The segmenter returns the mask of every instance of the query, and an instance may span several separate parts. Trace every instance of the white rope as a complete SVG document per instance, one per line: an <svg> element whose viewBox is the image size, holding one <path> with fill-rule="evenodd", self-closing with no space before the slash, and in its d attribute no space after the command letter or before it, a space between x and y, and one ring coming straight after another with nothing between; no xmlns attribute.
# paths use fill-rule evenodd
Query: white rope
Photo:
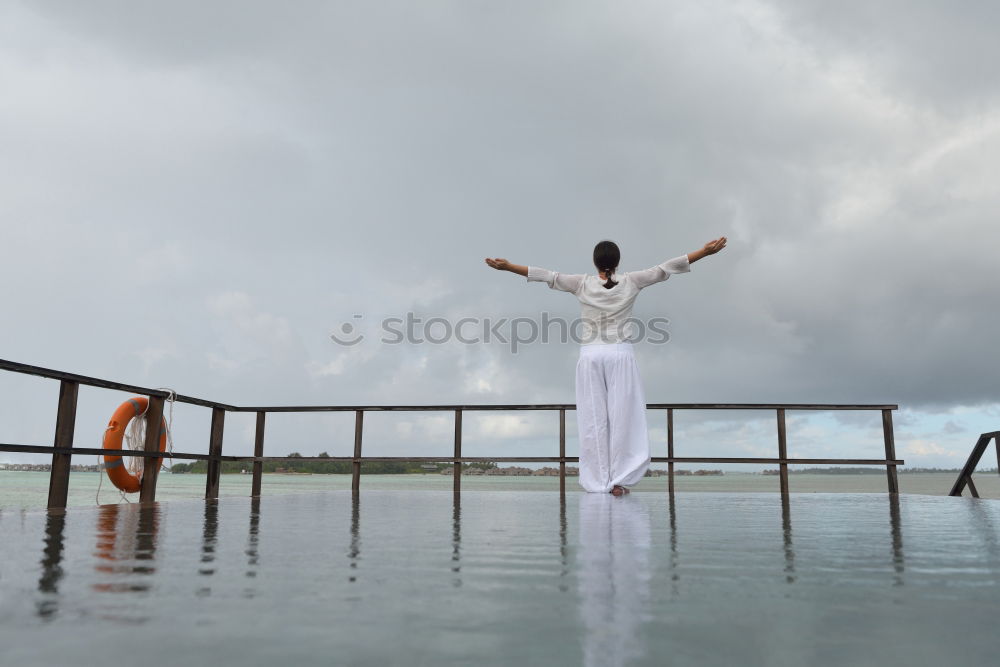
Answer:
<svg viewBox="0 0 1000 667"><path fill-rule="evenodd" d="M176 400L177 392L169 388L156 388L168 393L167 401L169 402L167 426L167 435L168 451L172 456L173 452L172 428L173 410L174 404ZM161 470L166 468L161 462Z"/></svg>
<svg viewBox="0 0 1000 667"><path fill-rule="evenodd" d="M131 419L125 433L123 445L134 451L143 450L145 442L145 419L140 419L148 410L148 402L145 410ZM167 426L167 433L168 453L173 454L172 427L173 409L177 394L174 390L167 388L156 388L168 393L167 400L169 404ZM121 458L126 459L123 463L131 474L141 479L144 469L145 457L130 456ZM103 482L104 473L102 470L95 498L95 504L100 505L99 496ZM131 502L124 491L118 488L120 499L127 503ZM98 455L99 463L103 455ZM161 460L161 470L165 468Z"/></svg>
<svg viewBox="0 0 1000 667"><path fill-rule="evenodd" d="M143 417L148 410L148 402L147 407L142 413L136 415L129 423L124 438L124 446L128 449L134 451L138 451L144 448L145 441L146 421ZM139 479L141 479L145 462L143 457L122 457L125 458L124 464L129 473Z"/></svg>
<svg viewBox="0 0 1000 667"><path fill-rule="evenodd" d="M98 455L98 461L99 483L95 497L95 503L100 506L99 496L105 473L103 469L101 469L100 465L102 462L102 455Z"/></svg>

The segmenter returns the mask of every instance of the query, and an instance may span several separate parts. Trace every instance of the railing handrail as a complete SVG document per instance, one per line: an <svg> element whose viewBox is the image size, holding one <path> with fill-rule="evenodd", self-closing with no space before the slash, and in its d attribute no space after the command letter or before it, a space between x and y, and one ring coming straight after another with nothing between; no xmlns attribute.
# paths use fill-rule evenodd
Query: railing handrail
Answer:
<svg viewBox="0 0 1000 667"><path fill-rule="evenodd" d="M23 374L27 374L46 378L72 382L83 385L165 398L171 397L170 392L157 388L152 388L106 380L99 378L61 371L0 359L0 369ZM176 394L172 397L178 402L231 411L238 409L234 406L180 394Z"/></svg>
<svg viewBox="0 0 1000 667"><path fill-rule="evenodd" d="M0 359L0 369L61 381L55 441L52 447L0 443L0 451L27 453L52 453L53 459L50 476L49 507L65 507L71 455L110 455L105 449L73 447L73 437L79 384L150 396L144 419L155 424L160 422L165 399L212 408L212 424L208 454L159 451L158 438L153 429L148 429L142 451L114 450L111 456L204 460L208 462L206 498L217 498L222 461L253 462L253 496L259 495L263 462L316 460L352 463L352 491L359 491L361 463L377 461L448 462L454 463L454 489L459 492L461 464L471 462L558 462L560 466L560 491L565 492L566 463L579 461L578 457L566 456L565 412L577 408L572 403L530 404L369 405L283 406L237 406L171 393L162 389L122 383ZM669 491L674 492L674 463L745 463L778 465L781 494L788 494L788 465L817 464L885 465L890 493L898 493L896 466L905 464L895 456L891 413L899 407L894 404L755 403L648 403L647 409L667 411L667 457L652 457L651 461L668 463ZM673 449L673 410L776 410L779 457L675 457ZM881 410L886 455L884 459L813 458L791 458L786 454L785 410ZM559 457L462 457L462 413L469 411L524 411L557 411L559 415ZM453 412L455 421L454 454L450 457L405 456L401 457L362 457L362 431L365 412L409 412ZM355 412L354 455L347 457L275 457L262 455L266 413ZM257 413L254 456L221 455L225 412ZM159 466L151 466L143 477L140 501L153 501Z"/></svg>
<svg viewBox="0 0 1000 667"><path fill-rule="evenodd" d="M230 412L330 412L421 411L517 411L521 410L534 411L576 410L575 403L529 404L451 404L391 405L317 405L295 406L240 406L202 399L177 393L173 399L178 402L220 409ZM894 404L767 403L647 403L647 409L722 410L749 410L776 409L817 411L830 410L898 410L898 405ZM170 393L159 388L152 388L118 382L0 359L0 369L34 376L75 382L79 384L169 399Z"/></svg>
<svg viewBox="0 0 1000 667"><path fill-rule="evenodd" d="M142 450L130 450L110 451L102 448L62 447L0 443L0 450L21 453L53 453L91 455L110 455L127 457L164 458L183 460L213 460L243 462L309 461L326 462L488 462L578 462L579 457L567 456L516 456L510 457L498 456L460 457L448 456L278 456L218 455L178 452L149 452ZM762 457L654 457L650 461L660 463L742 463L810 465L825 464L876 465L903 465L903 460L897 459L796 458Z"/></svg>
<svg viewBox="0 0 1000 667"><path fill-rule="evenodd" d="M338 412L417 411L537 411L576 410L576 403L561 403L559 404L439 404L411 405L335 405L301 406L235 406L232 411L239 412ZM767 403L647 403L647 409L722 410L769 410L774 409L822 411L827 410L898 410L898 405L888 404L793 404Z"/></svg>

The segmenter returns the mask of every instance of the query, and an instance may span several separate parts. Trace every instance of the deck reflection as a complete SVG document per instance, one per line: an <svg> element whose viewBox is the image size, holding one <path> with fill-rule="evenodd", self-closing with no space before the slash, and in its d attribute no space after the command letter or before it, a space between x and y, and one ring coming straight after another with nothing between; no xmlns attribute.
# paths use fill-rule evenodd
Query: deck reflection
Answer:
<svg viewBox="0 0 1000 667"><path fill-rule="evenodd" d="M149 591L151 584L151 578L156 572L155 564L161 509L158 503L139 505L103 505L98 508L94 569L104 576L92 587L94 591L113 593Z"/></svg>
<svg viewBox="0 0 1000 667"><path fill-rule="evenodd" d="M351 501L350 541L348 553L349 563L349 574L348 581L353 583L357 581L357 576L358 562L360 558L361 548L360 519L360 493L353 493Z"/></svg>
<svg viewBox="0 0 1000 667"><path fill-rule="evenodd" d="M251 504L247 542L245 552L247 559L245 577L252 580L257 577L259 566L259 551L261 508L261 498L257 496L251 498ZM256 588L248 585L244 590L244 596L250 598L256 596Z"/></svg>
<svg viewBox="0 0 1000 667"><path fill-rule="evenodd" d="M654 561L668 577L657 592L676 598L685 592L680 584L706 576L699 566L706 528L702 525L680 526L686 510L703 506L698 497L636 492L623 498L582 493L558 495L557 504L546 500L551 523L549 561L558 591L571 592L575 575L580 617L589 629L585 646L589 662L611 664L642 648L630 645L628 638L637 634L649 595ZM147 593L153 589L160 560L168 558L161 543L165 506L154 503L142 505L102 505L92 514L53 510L45 515L34 608L36 616L47 621L59 615L62 590L75 574L65 569L66 535L74 521L96 517L90 577L84 585L97 594ZM810 521L796 531L796 498L778 498L757 507L756 516L769 534L767 508L774 508L773 534L780 542L764 538L753 565L765 579L770 571L792 586L803 578L811 581L817 565L828 568L823 528L816 522L818 505L803 504ZM450 541L436 544L447 549L447 565L438 560L440 571L455 588L472 582L484 547L480 530L485 515L478 500L468 518L463 510L462 493L450 494L451 508L436 515L447 522ZM907 572L900 496L874 497L862 517L885 510L888 521L885 532L865 533L866 539L888 544L884 557L874 554L874 576L897 586L905 586ZM179 565L195 575L194 596L212 596L213 585L225 585L215 577L219 565L220 501L206 501L200 508L200 541L194 552L198 562ZM242 596L251 599L260 593L261 552L270 537L262 528L263 498L250 498L243 553ZM950 510L967 518L992 573L1000 572L1000 546L996 516L983 501L958 501ZM347 560L343 573L348 582L357 583L365 534L361 509L364 493L339 496L348 523ZM391 521L392 506L376 502L379 518L371 521ZM386 533L383 529L369 539L369 548L376 549ZM568 512L574 494L578 514L574 523ZM227 520L240 516L239 508L229 505ZM173 553L169 569L175 569L182 553ZM615 639L607 638L609 623L615 628ZM841 541L830 548L845 550ZM177 516L191 517L190 508ZM654 542L663 548L652 552Z"/></svg>
<svg viewBox="0 0 1000 667"><path fill-rule="evenodd" d="M784 503L778 494L635 492L624 498L573 493L383 490L373 489L354 495L347 490L316 494L76 508L61 512L0 513L0 638L6 665L64 665L100 655L109 645L150 665L209 661L213 664L317 664L323 655L352 655L365 664L653 664L810 664L834 654L840 664L947 664L957 654L976 664L996 662L990 620L1000 588L1000 504L992 500L880 494L792 494Z"/></svg>
<svg viewBox="0 0 1000 667"><path fill-rule="evenodd" d="M46 518L43 554L41 561L41 574L38 584L38 591L42 594L36 604L37 614L44 619L48 619L54 616L58 611L59 584L64 574L62 563L64 548L64 534L66 522L66 510L51 510Z"/></svg>
<svg viewBox="0 0 1000 667"><path fill-rule="evenodd" d="M782 530L783 550L785 561L784 571L786 576L786 583L795 583L795 554L793 545L790 502L788 495L781 495Z"/></svg>

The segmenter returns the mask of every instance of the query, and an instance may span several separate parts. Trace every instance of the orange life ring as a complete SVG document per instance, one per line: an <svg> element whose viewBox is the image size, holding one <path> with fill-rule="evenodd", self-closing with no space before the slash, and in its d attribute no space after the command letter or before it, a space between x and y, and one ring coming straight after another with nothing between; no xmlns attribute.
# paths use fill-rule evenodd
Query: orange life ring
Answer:
<svg viewBox="0 0 1000 667"><path fill-rule="evenodd" d="M148 406L148 398L139 396L129 399L122 403L114 412L106 430L103 441L103 448L109 450L121 450L125 432L130 421L144 413ZM118 488L127 493L135 493L141 490L141 480L129 472L123 461L121 456L104 455L104 467L111 482ZM160 440L159 451L166 451L167 441L167 430L165 421L161 419ZM160 466L161 458L155 458L146 460L146 465L153 466Z"/></svg>

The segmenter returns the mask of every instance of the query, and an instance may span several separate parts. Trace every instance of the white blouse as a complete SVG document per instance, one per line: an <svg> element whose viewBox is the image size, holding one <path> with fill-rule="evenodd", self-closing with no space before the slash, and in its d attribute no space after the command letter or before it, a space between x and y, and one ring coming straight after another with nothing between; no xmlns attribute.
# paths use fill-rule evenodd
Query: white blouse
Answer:
<svg viewBox="0 0 1000 667"><path fill-rule="evenodd" d="M690 272L690 264L686 254L644 270L612 275L618 283L609 289L604 287L604 283L598 275L582 274L564 274L533 266L528 267L527 281L545 282L553 289L570 292L576 295L582 306L580 336L581 344L607 344L633 341L635 327L630 321L634 301L641 290L653 284L667 280L672 274Z"/></svg>

